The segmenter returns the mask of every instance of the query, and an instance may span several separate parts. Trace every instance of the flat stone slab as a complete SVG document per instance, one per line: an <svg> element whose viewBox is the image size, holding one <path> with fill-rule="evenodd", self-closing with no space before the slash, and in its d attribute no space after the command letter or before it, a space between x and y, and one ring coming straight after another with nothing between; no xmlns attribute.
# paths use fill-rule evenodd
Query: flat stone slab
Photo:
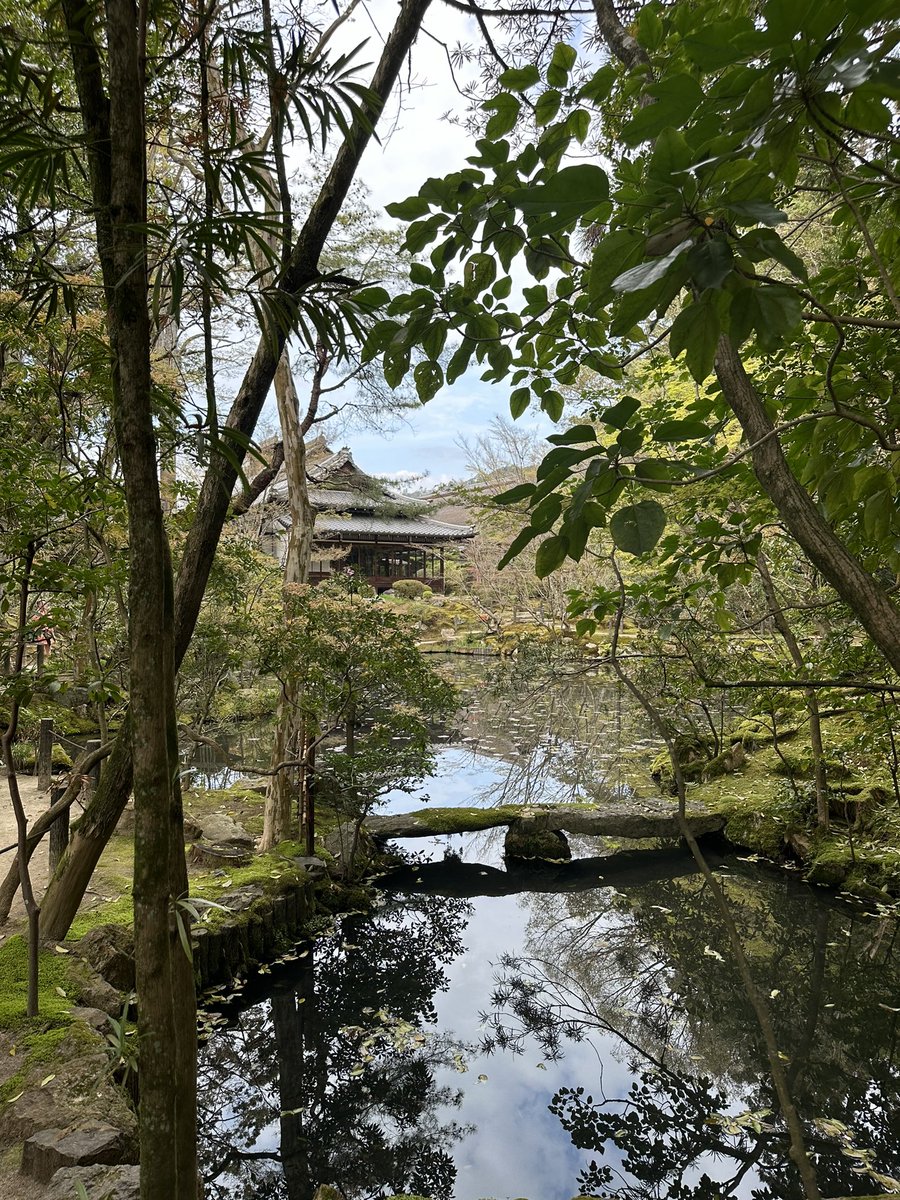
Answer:
<svg viewBox="0 0 900 1200"><path fill-rule="evenodd" d="M94 1166L62 1168L55 1173L49 1183L45 1200L72 1200L78 1193L77 1186L80 1182L90 1200L140 1200L139 1166L125 1165L112 1166L92 1165Z"/></svg>
<svg viewBox="0 0 900 1200"><path fill-rule="evenodd" d="M90 1121L59 1129L45 1129L26 1140L23 1146L21 1173L46 1183L62 1168L97 1164L112 1165L121 1163L131 1151L128 1137L122 1130L104 1122Z"/></svg>
<svg viewBox="0 0 900 1200"><path fill-rule="evenodd" d="M404 814L368 816L363 825L373 837L380 839L410 838L471 832L511 825L519 822L526 823L534 830L550 830L583 835L621 837L635 839L681 836L675 806L647 801L631 801L626 804L545 806L504 806L493 809L461 808L428 808ZM723 830L726 822L723 814L688 812L686 822L694 837Z"/></svg>

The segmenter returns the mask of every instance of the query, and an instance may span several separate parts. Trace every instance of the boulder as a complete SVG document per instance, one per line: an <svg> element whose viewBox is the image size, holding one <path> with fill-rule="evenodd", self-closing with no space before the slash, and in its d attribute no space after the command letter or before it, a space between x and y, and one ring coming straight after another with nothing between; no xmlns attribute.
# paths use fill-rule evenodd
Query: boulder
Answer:
<svg viewBox="0 0 900 1200"><path fill-rule="evenodd" d="M71 1109L50 1089L32 1088L6 1103L0 1113L0 1144L5 1144L24 1141L44 1129L64 1126L72 1119Z"/></svg>
<svg viewBox="0 0 900 1200"><path fill-rule="evenodd" d="M81 1004L85 1009L97 1010L108 1016L120 1017L125 1001L125 995L114 987L85 964L77 974L78 984L78 993Z"/></svg>
<svg viewBox="0 0 900 1200"><path fill-rule="evenodd" d="M553 862L568 861L572 858L568 842L564 834L557 830L549 830L533 825L528 820L520 820L512 823L509 827L505 838L504 855L507 860L520 861L548 861Z"/></svg>
<svg viewBox="0 0 900 1200"><path fill-rule="evenodd" d="M133 1165L118 1165L114 1166L95 1165L63 1168L56 1171L49 1183L45 1200L71 1200L77 1193L77 1187L80 1182L90 1200L140 1200L139 1166Z"/></svg>
<svg viewBox="0 0 900 1200"><path fill-rule="evenodd" d="M322 878L326 875L326 866L323 860L319 858L310 856L300 856L291 859L292 865L305 871L308 878L312 880Z"/></svg>
<svg viewBox="0 0 900 1200"><path fill-rule="evenodd" d="M76 1020L80 1020L98 1032L103 1032L109 1027L108 1014L105 1010L96 1007L76 1006L71 1009L71 1016Z"/></svg>
<svg viewBox="0 0 900 1200"><path fill-rule="evenodd" d="M75 945L75 951L108 983L120 991L132 991L135 985L134 941L132 933L123 926L109 924L96 927L84 935Z"/></svg>
<svg viewBox="0 0 900 1200"><path fill-rule="evenodd" d="M103 1121L88 1120L72 1124L64 1129L56 1128L46 1129L33 1135L24 1142L22 1155L21 1172L47 1184L61 1168L99 1164L112 1165L126 1162L135 1154L132 1139L120 1129Z"/></svg>
<svg viewBox="0 0 900 1200"><path fill-rule="evenodd" d="M228 815L220 812L215 812L210 814L196 815L185 825L186 831L200 831L195 835L198 839L209 845L223 848L230 847L237 849L253 850L254 840L248 832Z"/></svg>
<svg viewBox="0 0 900 1200"><path fill-rule="evenodd" d="M202 841L195 841L190 848L189 859L191 863L199 866L215 868L232 868L246 865L251 861L252 851L246 847L238 847L232 844L223 845L212 845Z"/></svg>

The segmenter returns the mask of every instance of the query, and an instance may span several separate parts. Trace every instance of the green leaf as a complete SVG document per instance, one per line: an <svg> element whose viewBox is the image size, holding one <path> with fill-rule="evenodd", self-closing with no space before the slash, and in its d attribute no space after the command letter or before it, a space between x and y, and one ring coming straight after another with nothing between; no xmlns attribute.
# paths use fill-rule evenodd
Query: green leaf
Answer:
<svg viewBox="0 0 900 1200"><path fill-rule="evenodd" d="M587 83L582 86L578 94L579 98L587 100L596 105L600 104L608 98L616 81L617 75L616 69L612 64L607 64L596 72Z"/></svg>
<svg viewBox="0 0 900 1200"><path fill-rule="evenodd" d="M549 89L541 94L536 103L534 113L536 124L540 127L548 125L556 116L560 108L562 97L560 92L555 89Z"/></svg>
<svg viewBox="0 0 900 1200"><path fill-rule="evenodd" d="M514 128L518 120L521 109L521 102L510 93L504 92L489 100L482 106L485 110L492 111L494 115L488 120L485 131L486 138L490 140L500 138Z"/></svg>
<svg viewBox="0 0 900 1200"><path fill-rule="evenodd" d="M409 367L410 357L410 352L408 348L400 348L386 351L383 360L383 371L385 380L392 389L396 389L404 377Z"/></svg>
<svg viewBox="0 0 900 1200"><path fill-rule="evenodd" d="M513 541L498 563L498 570L501 570L514 558L541 532L530 525L522 529Z"/></svg>
<svg viewBox="0 0 900 1200"><path fill-rule="evenodd" d="M429 200L419 196L413 196L403 201L391 203L385 206L385 210L389 215L405 221L410 221L428 214L430 210Z"/></svg>
<svg viewBox="0 0 900 1200"><path fill-rule="evenodd" d="M548 576L564 562L568 552L568 539L563 535L555 535L544 540L538 548L535 559L535 572L538 578L542 579Z"/></svg>
<svg viewBox="0 0 900 1200"><path fill-rule="evenodd" d="M616 546L624 552L636 556L644 555L654 548L664 531L666 523L666 512L657 501L647 499L617 510L611 519L609 525L610 533Z"/></svg>
<svg viewBox="0 0 900 1200"><path fill-rule="evenodd" d="M495 341L499 335L499 327L496 320L484 312L474 312L466 324L466 336L475 341Z"/></svg>
<svg viewBox="0 0 900 1200"><path fill-rule="evenodd" d="M669 335L669 347L672 357L676 358L684 349L688 368L696 382L702 382L711 374L720 330L720 321L715 305L707 295L682 309L673 323Z"/></svg>
<svg viewBox="0 0 900 1200"><path fill-rule="evenodd" d="M630 229L619 229L602 239L594 249L589 273L588 284L589 295L592 300L603 300L615 279L623 272L642 259L646 240L640 233Z"/></svg>
<svg viewBox="0 0 900 1200"><path fill-rule="evenodd" d="M481 292L490 287L496 278L497 272L497 261L495 256L482 253L477 253L470 256L465 265L464 272L464 289L467 295L476 296Z"/></svg>
<svg viewBox="0 0 900 1200"><path fill-rule="evenodd" d="M727 242L717 239L705 239L691 249L687 262L688 269L697 286L701 289L711 288L719 289L732 272L734 256L730 246Z"/></svg>
<svg viewBox="0 0 900 1200"><path fill-rule="evenodd" d="M793 331L800 322L801 310L801 299L790 287L779 285L759 285L741 289L732 296L729 314L729 330L736 345L740 345L749 335L751 329L755 329L760 346L765 350L775 350L787 335Z"/></svg>
<svg viewBox="0 0 900 1200"><path fill-rule="evenodd" d="M475 348L474 342L464 337L448 363L446 373L446 383L451 384L463 375L467 369Z"/></svg>
<svg viewBox="0 0 900 1200"><path fill-rule="evenodd" d="M594 452L581 450L568 446L558 446L547 453L537 468L537 477L539 481L544 480L553 472L562 467L569 468Z"/></svg>
<svg viewBox="0 0 900 1200"><path fill-rule="evenodd" d="M726 199L726 205L729 211L739 218L745 218L738 224L760 224L772 226L783 223L788 219L786 213L774 207L771 203L759 201L750 201L729 203Z"/></svg>
<svg viewBox="0 0 900 1200"><path fill-rule="evenodd" d="M550 418L554 423L558 422L562 417L564 410L564 399L557 391L552 391L547 393L541 398L540 407Z"/></svg>
<svg viewBox="0 0 900 1200"><path fill-rule="evenodd" d="M549 531L558 519L562 510L562 498L557 492L551 492L540 500L533 509L531 516L531 525L537 532L541 533Z"/></svg>
<svg viewBox="0 0 900 1200"><path fill-rule="evenodd" d="M434 360L438 359L445 345L449 326L445 320L437 318L429 323L421 339L423 349L430 359Z"/></svg>
<svg viewBox="0 0 900 1200"><path fill-rule="evenodd" d="M642 263L618 275L612 282L612 289L618 293L631 293L640 291L651 286L662 278L676 260L692 246L692 240L685 240L678 245L662 258Z"/></svg>
<svg viewBox="0 0 900 1200"><path fill-rule="evenodd" d="M606 425L616 429L624 429L633 415L641 408L640 400L632 396L626 396L614 405L603 408L598 412L598 418Z"/></svg>
<svg viewBox="0 0 900 1200"><path fill-rule="evenodd" d="M367 312L372 312L387 305L390 300L390 295L384 287L374 286L362 289L354 293L352 298L355 305Z"/></svg>
<svg viewBox="0 0 900 1200"><path fill-rule="evenodd" d="M590 115L584 108L578 108L569 113L566 119L566 123L565 128L575 139L579 144L583 144L589 133L591 124Z"/></svg>
<svg viewBox="0 0 900 1200"><path fill-rule="evenodd" d="M555 46L547 72L547 82L553 87L565 87L568 81L569 74L577 59L577 51L571 46L564 43L560 43Z"/></svg>
<svg viewBox="0 0 900 1200"><path fill-rule="evenodd" d="M896 512L893 497L887 492L879 492L872 496L865 505L863 516L863 526L866 536L873 542L883 542L891 532Z"/></svg>
<svg viewBox="0 0 900 1200"><path fill-rule="evenodd" d="M648 175L667 184L671 181L672 176L685 170L691 165L694 155L682 132L669 126L662 130L656 140L649 164Z"/></svg>
<svg viewBox="0 0 900 1200"><path fill-rule="evenodd" d="M438 393L444 382L444 371L438 362L427 362L416 362L413 378L415 389L423 405Z"/></svg>
<svg viewBox="0 0 900 1200"><path fill-rule="evenodd" d="M531 396L530 388L525 387L516 389L510 394L510 409L511 415L515 420L524 413L530 404Z"/></svg>
<svg viewBox="0 0 900 1200"><path fill-rule="evenodd" d="M661 442L677 442L707 438L712 433L710 429L703 421L687 418L661 422L654 430L654 439Z"/></svg>
<svg viewBox="0 0 900 1200"><path fill-rule="evenodd" d="M770 228L756 228L748 232L741 238L740 245L755 262L763 258L771 258L783 265L798 278L805 281L809 278L805 263L794 251L787 246L777 232Z"/></svg>
<svg viewBox="0 0 900 1200"><path fill-rule="evenodd" d="M560 433L547 436L547 441L560 446L587 442L592 442L596 440L596 432L593 426L585 424L580 424Z"/></svg>
<svg viewBox="0 0 900 1200"><path fill-rule="evenodd" d="M512 68L505 71L499 76L499 82L502 87L512 92L523 92L540 81L540 72L536 64L529 64L521 68Z"/></svg>
<svg viewBox="0 0 900 1200"><path fill-rule="evenodd" d="M652 52L656 50L661 46L664 36L664 29L662 21L658 13L652 5L646 5L639 11L637 24L638 32L638 39L644 48Z"/></svg>
<svg viewBox="0 0 900 1200"><path fill-rule="evenodd" d="M533 494L536 486L532 483L523 483L496 495L492 499L491 503L502 505L517 503L522 500L529 499Z"/></svg>
<svg viewBox="0 0 900 1200"><path fill-rule="evenodd" d="M609 198L609 187L607 175L600 167L593 164L577 164L562 169L545 184L511 191L507 199L527 215L555 214L569 222L575 221Z"/></svg>
<svg viewBox="0 0 900 1200"><path fill-rule="evenodd" d="M667 127L683 127L704 98L703 90L697 80L685 73L674 73L651 85L647 90L657 101L638 110L637 114L623 128L623 139L632 145L655 138Z"/></svg>

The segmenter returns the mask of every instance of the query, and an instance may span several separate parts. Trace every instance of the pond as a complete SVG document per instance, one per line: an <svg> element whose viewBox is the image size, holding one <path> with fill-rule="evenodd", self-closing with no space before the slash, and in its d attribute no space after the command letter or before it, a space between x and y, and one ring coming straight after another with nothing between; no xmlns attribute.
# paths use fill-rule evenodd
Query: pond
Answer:
<svg viewBox="0 0 900 1200"><path fill-rule="evenodd" d="M756 1015L741 982L710 884L681 849L657 845L612 855L592 839L572 839L573 863L505 871L497 832L406 844L410 865L383 879L375 913L348 915L222 1006L223 1020L201 1050L201 1164L209 1197L310 1199L323 1181L353 1200L413 1192L437 1200L570 1200L572 1196L801 1198L804 1193L789 1155ZM900 958L894 917L848 905L775 869L732 856L710 861L733 912L758 990L771 1010L778 1048L824 1196L872 1195L900 1174ZM654 744L620 695L593 679L517 695L477 689L453 744L439 740L436 769L419 796L391 796L388 806L401 812L430 795L431 803L491 803L653 792L646 765Z"/></svg>

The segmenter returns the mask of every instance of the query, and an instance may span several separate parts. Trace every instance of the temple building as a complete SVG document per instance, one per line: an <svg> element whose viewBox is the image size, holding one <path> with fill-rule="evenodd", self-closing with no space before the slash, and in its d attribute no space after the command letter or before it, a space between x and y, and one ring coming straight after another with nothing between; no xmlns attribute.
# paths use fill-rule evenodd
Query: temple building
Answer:
<svg viewBox="0 0 900 1200"><path fill-rule="evenodd" d="M380 593L390 589L398 580L415 579L439 593L444 591L445 550L448 545L460 543L474 536L474 528L434 520L429 502L404 495L360 470L346 446L334 454L320 437L307 445L307 471L310 501L316 512L315 535L309 582L319 582L338 570L350 568ZM287 482L282 470L263 496L265 516L259 532L262 549L276 557L283 558L291 521L287 510Z"/></svg>

